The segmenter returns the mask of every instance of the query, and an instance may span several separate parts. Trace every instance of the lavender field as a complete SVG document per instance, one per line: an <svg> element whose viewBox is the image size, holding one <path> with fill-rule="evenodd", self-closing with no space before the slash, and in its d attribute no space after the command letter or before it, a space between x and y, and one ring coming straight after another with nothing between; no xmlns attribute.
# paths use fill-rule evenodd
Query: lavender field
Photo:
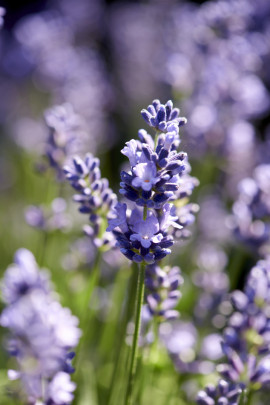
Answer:
<svg viewBox="0 0 270 405"><path fill-rule="evenodd" d="M0 6L0 258L0 405L270 405L270 0L209 0L205 1L159 0L118 1L92 0L6 1Z"/></svg>

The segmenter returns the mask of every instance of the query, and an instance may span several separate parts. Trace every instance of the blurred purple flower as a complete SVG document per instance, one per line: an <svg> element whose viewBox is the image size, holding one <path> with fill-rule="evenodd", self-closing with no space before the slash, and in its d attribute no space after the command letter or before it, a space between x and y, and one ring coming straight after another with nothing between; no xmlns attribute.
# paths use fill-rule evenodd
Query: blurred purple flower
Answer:
<svg viewBox="0 0 270 405"><path fill-rule="evenodd" d="M2 283L2 295L5 302L10 305L14 303L33 290L41 290L41 293L49 294L50 290L50 283L48 275L45 271L39 271L38 266L32 253L26 249L19 249L16 253L14 259L14 264L8 267L4 275Z"/></svg>
<svg viewBox="0 0 270 405"><path fill-rule="evenodd" d="M16 357L18 368L18 372L12 370L8 373L11 379L20 378L28 397L29 402L34 402L40 399L55 401L47 403L63 405L64 403L58 401L61 396L65 397L69 404L73 397L71 393L75 387L73 383L68 383L70 377L63 377L63 374L74 372L70 362L74 354L69 351L78 344L81 332L78 328L78 319L70 314L69 309L63 307L54 299L47 280L39 270L32 253L25 249L19 249L15 256L15 264L7 269L2 286L3 296L7 304L0 317L0 324L10 330L10 337L8 341L7 348L10 355ZM63 382L60 393L59 382Z"/></svg>
<svg viewBox="0 0 270 405"><path fill-rule="evenodd" d="M247 178L241 181L239 185L239 197L233 205L233 215L231 219L231 225L236 237L247 246L259 251L263 254L269 250L270 226L270 164L260 164L254 171L253 178Z"/></svg>
<svg viewBox="0 0 270 405"><path fill-rule="evenodd" d="M218 371L227 379L231 381L243 383L248 389L252 388L258 390L267 385L270 381L270 359L269 345L270 341L269 336L269 299L270 277L270 260L268 259L259 261L249 274L244 291L233 291L231 299L234 308L234 312L229 319L227 328L224 330L222 346L227 362L218 366Z"/></svg>

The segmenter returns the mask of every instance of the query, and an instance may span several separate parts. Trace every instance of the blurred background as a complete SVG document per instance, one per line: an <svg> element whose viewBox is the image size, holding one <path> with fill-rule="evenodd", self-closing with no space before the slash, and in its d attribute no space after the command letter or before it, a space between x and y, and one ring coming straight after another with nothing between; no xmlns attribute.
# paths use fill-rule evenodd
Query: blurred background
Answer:
<svg viewBox="0 0 270 405"><path fill-rule="evenodd" d="M0 190L1 194L0 241L1 275L11 262L15 250L23 246L34 252L39 264L51 269L52 279L64 305L69 306L76 315L76 298L91 269L95 254L93 247L80 230L88 218L81 218L72 202L72 192L63 179L60 166L69 161L74 152L83 155L88 151L100 158L103 177L108 178L112 189L118 194L120 172L126 162L120 151L128 140L136 138L138 129L146 127L139 112L157 98L164 104L170 98L189 122L181 131L181 149L188 153L192 176L200 180L190 199L201 207L187 239L176 245L171 261L181 267L185 282L179 306L182 324L175 325L179 333L178 342L187 337L187 346L174 343L164 328L165 346L185 387L182 403L195 393L198 384L190 384L194 373L204 376L213 371L213 363L221 357L218 349L208 352L214 341L205 337L221 331L231 310L227 297L229 290L242 287L247 273L259 258L269 253L270 182L269 177L270 151L270 0L222 0L201 2L169 0L127 1L80 0L30 1L16 2L9 0L1 4L6 10L0 35ZM108 354L116 336L115 328L118 314L112 302L113 284L119 269L129 265L113 250L106 253L101 267L104 279L96 294L101 297L95 313L97 330L102 329L110 313L112 343L103 342L105 366L100 366L100 358L92 360L98 372L96 384L100 402L106 404L106 392L112 359ZM164 388L173 368L163 358L163 373L155 371L159 379L153 393L159 395L158 383ZM62 135L57 153L50 161L51 133L52 127ZM254 198L254 187L261 193L260 208ZM128 276L123 276L122 291L114 294L121 299ZM8 360L3 349L1 353L2 364L7 368ZM66 145L72 137L80 140L70 148ZM84 386L82 382L77 395L84 399ZM91 344L94 348L100 337L98 333ZM62 110L51 110L56 105L64 105ZM55 117L64 120L63 128Z"/></svg>

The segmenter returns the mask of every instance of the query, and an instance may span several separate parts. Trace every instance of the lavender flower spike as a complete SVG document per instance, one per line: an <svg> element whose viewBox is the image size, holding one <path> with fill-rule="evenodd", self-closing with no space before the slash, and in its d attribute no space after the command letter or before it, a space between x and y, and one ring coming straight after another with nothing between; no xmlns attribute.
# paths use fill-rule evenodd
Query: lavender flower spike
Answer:
<svg viewBox="0 0 270 405"><path fill-rule="evenodd" d="M78 327L78 319L72 315L67 308L63 308L53 297L46 278L39 271L36 262L32 253L25 249L20 249L15 256L15 264L7 269L2 286L3 297L7 304L0 317L1 326L8 328L11 336L8 342L7 349L10 355L16 357L18 370L10 370L8 374L11 380L19 378L30 403L36 403L40 401L49 405L69 405L72 401L75 384L70 382L69 374L74 371L71 365L70 361L75 354L71 351L78 343L81 333Z"/></svg>
<svg viewBox="0 0 270 405"><path fill-rule="evenodd" d="M153 264L172 252L169 248L174 244L174 236L178 235L182 237L184 233L176 233L173 229L181 230L193 221L195 211L190 205L184 213L182 208L176 211L175 206L185 207L186 202L196 184L195 180L188 175L184 175L186 169L190 170L185 153L176 151L180 143L179 134L179 127L186 123L186 119L179 117L179 109L174 109L171 100L163 105L156 99L147 109L142 111L142 116L151 128L155 130L154 139L144 130L140 130L138 134L140 140L131 139L121 151L130 161L130 171L121 172L120 193L135 205L131 210L127 210L125 205L118 204L113 211L114 217L109 218L109 226L107 230L113 232L117 240L117 245L127 258L138 263L144 262L148 264Z"/></svg>
<svg viewBox="0 0 270 405"><path fill-rule="evenodd" d="M113 239L112 234L108 232L104 232L107 224L107 218L112 215L112 209L118 200L116 196L109 187L108 180L104 178L101 178L101 174L99 166L99 160L90 154L86 154L84 160L77 156L73 158L73 165L65 165L63 169L67 179L72 187L79 193L74 195L74 201L80 205L79 211L89 215L90 225L85 227L85 232L92 238L93 242L97 247L110 245Z"/></svg>

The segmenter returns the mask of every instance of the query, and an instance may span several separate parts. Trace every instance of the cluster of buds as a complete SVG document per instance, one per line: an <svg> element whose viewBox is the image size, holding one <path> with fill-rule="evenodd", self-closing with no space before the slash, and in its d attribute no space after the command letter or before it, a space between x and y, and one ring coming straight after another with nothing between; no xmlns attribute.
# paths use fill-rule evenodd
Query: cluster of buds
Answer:
<svg viewBox="0 0 270 405"><path fill-rule="evenodd" d="M197 400L197 405L238 405L242 390L239 386L228 382L224 380L220 380L216 387L212 385L208 385L205 390L198 393Z"/></svg>
<svg viewBox="0 0 270 405"><path fill-rule="evenodd" d="M84 160L79 157L75 157L73 160L73 164L64 166L63 169L67 179L71 185L78 193L74 197L74 201L78 203L80 212L89 215L90 225L85 227L85 232L90 236L97 247L108 245L112 240L112 235L108 232L106 232L107 218L110 214L112 207L116 204L117 198L116 196L109 187L108 179L102 178L99 166L100 160L87 153Z"/></svg>

